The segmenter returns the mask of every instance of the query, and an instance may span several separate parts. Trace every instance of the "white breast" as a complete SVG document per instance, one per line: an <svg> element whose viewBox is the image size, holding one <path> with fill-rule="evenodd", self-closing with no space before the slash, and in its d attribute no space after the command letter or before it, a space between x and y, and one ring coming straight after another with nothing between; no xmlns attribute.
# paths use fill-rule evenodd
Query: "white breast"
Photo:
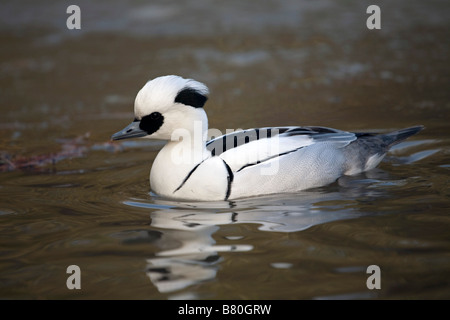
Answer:
<svg viewBox="0 0 450 320"><path fill-rule="evenodd" d="M227 169L222 160L218 157L211 157L208 152L184 157L178 154L182 148L178 143L168 142L158 154L152 166L150 174L150 182L152 190L156 193L164 197L188 200L224 200L227 194L228 182L228 176Z"/></svg>

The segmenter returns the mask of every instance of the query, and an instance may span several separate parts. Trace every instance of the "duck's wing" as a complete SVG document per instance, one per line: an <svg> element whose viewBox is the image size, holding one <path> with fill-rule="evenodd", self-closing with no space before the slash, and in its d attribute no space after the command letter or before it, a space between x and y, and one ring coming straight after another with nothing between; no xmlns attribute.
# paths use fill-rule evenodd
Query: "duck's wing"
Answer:
<svg viewBox="0 0 450 320"><path fill-rule="evenodd" d="M281 157L305 147L318 143L328 142L334 145L338 148L345 147L353 141L357 139L357 135L353 133L325 127L271 127L267 128L258 128L239 131L224 135L213 139L207 142L206 147L210 151L212 156L218 156L224 160L233 172L238 172L246 167L261 163L277 157Z"/></svg>

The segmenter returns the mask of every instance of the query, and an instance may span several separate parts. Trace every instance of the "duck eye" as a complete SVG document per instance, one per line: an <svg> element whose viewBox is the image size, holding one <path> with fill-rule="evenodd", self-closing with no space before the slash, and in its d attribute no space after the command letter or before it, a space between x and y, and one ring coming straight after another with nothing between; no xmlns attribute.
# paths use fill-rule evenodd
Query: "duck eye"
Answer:
<svg viewBox="0 0 450 320"><path fill-rule="evenodd" d="M146 131L149 135L157 131L162 125L164 121L164 118L162 114L158 112L154 112L149 115L145 116L140 120L139 127L141 130Z"/></svg>
<svg viewBox="0 0 450 320"><path fill-rule="evenodd" d="M161 114L158 112L154 112L152 113L151 113L149 117L151 118L149 119L155 120L160 118Z"/></svg>

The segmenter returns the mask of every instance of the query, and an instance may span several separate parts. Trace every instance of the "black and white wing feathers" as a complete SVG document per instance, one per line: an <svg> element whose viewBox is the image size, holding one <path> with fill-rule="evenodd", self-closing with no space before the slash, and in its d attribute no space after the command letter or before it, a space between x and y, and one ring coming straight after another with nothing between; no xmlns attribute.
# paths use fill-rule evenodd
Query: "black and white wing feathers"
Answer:
<svg viewBox="0 0 450 320"><path fill-rule="evenodd" d="M357 139L357 135L349 132L323 127L270 127L268 128L258 128L239 131L221 136L208 141L206 145L212 156L218 156L224 160L233 172L238 172L244 169L278 157L282 157L286 155L317 143L329 143L338 148L344 147Z"/></svg>

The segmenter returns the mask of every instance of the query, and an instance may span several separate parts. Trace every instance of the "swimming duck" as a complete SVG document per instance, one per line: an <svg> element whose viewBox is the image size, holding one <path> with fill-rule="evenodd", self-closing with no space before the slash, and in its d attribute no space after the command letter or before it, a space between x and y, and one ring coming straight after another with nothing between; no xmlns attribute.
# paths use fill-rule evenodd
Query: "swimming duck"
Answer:
<svg viewBox="0 0 450 320"><path fill-rule="evenodd" d="M269 194L293 192L326 185L332 183L344 175L353 175L376 168L391 147L423 129L423 125L412 127L385 134L355 133L320 126L294 126L259 128L237 131L218 136L208 141L208 119L204 108L209 92L207 86L200 82L173 75L156 78L146 83L136 96L134 108L135 117L133 122L122 130L112 135L111 139L116 140L141 137L168 141L155 158L150 173L150 188L157 194L171 199L205 201L227 200Z"/></svg>

